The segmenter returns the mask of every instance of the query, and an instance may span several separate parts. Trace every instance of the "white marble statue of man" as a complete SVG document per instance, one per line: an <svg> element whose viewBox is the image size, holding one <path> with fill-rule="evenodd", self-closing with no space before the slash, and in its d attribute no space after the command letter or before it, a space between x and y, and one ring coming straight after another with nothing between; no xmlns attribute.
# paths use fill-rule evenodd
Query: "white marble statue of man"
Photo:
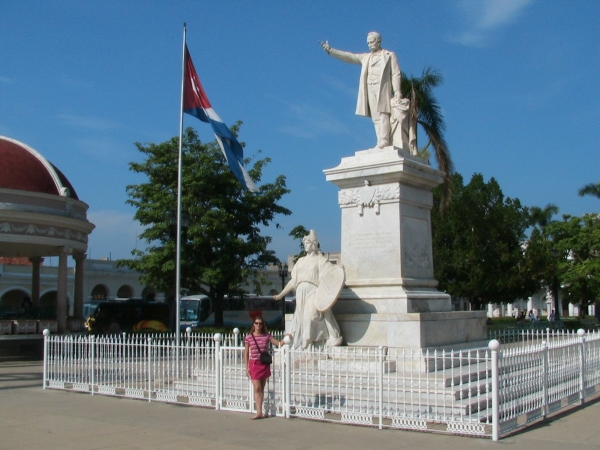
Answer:
<svg viewBox="0 0 600 450"><path fill-rule="evenodd" d="M381 48L381 35L376 32L370 32L367 37L367 43L371 52L365 53L352 53L335 49L330 46L328 42L321 42L323 49L330 55L346 62L362 65L357 105L356 114L372 118L375 127L377 138L377 147L381 148L392 145L390 118L393 109L392 98L398 104L401 99L401 72L396 53Z"/></svg>
<svg viewBox="0 0 600 450"><path fill-rule="evenodd" d="M311 229L309 234L303 238L304 248L307 254L296 262L292 270L291 279L280 293L273 297L277 300L284 298L287 293L296 290L296 309L292 319L292 323L289 332L293 336L293 348L304 349L311 347L321 348L341 345L342 341L339 327L331 311L333 297L325 302L328 306L324 311L320 310L323 298L319 298L321 291L318 286L330 283L332 273L342 269L334 265L320 252L318 239L315 231ZM335 298L339 293L333 289ZM344 284L342 278L340 287Z"/></svg>

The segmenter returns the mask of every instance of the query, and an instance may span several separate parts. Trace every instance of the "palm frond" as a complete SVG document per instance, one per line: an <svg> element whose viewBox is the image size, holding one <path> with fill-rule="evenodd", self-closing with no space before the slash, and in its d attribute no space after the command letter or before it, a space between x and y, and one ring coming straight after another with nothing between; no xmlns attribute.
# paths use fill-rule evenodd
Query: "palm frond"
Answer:
<svg viewBox="0 0 600 450"><path fill-rule="evenodd" d="M430 65L423 70L421 77L409 77L402 73L401 89L403 97L410 99L411 103L410 109L411 127L414 133L415 142L411 142L411 151L418 151L417 134L418 124L422 127L434 148L434 154L439 170L444 172L444 182L441 205L442 213L451 201L452 187L452 176L454 172L454 167L448 147L444 137L445 125L440 106L432 92L433 88L442 84L443 78L441 74Z"/></svg>
<svg viewBox="0 0 600 450"><path fill-rule="evenodd" d="M600 198L600 182L596 183L592 183L588 184L581 188L578 192L579 196L583 196L587 195L594 196L598 198Z"/></svg>

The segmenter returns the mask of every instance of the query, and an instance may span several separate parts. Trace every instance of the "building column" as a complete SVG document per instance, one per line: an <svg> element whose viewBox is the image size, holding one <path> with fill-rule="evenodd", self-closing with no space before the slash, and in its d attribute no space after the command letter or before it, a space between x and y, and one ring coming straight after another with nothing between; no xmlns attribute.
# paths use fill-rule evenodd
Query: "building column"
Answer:
<svg viewBox="0 0 600 450"><path fill-rule="evenodd" d="M64 334L67 330L67 310L68 306L67 287L68 286L67 279L68 272L67 259L72 249L65 247L61 247L59 255L58 282L57 289L57 318L58 332Z"/></svg>
<svg viewBox="0 0 600 450"><path fill-rule="evenodd" d="M83 253L79 253L72 255L76 262L75 273L74 306L74 317L79 319L83 319L83 311L84 295L83 291L84 285L84 263L87 255Z"/></svg>
<svg viewBox="0 0 600 450"><path fill-rule="evenodd" d="M31 296L32 306L35 308L39 308L40 304L40 273L41 263L45 260L40 257L32 257L28 259L32 264L32 283Z"/></svg>

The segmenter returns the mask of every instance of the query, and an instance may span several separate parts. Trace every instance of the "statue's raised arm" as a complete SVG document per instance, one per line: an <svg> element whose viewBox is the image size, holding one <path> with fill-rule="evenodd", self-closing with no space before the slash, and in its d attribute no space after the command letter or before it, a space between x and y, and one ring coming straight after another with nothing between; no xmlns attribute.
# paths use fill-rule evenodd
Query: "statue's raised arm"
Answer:
<svg viewBox="0 0 600 450"><path fill-rule="evenodd" d="M367 37L367 42L370 52L364 53L353 53L332 48L328 41L320 42L323 49L330 55L345 62L362 65L357 105L356 114L372 118L375 127L377 138L377 147L381 148L392 145L392 131L390 118L393 110L392 99L400 100L401 94L401 73L399 64L395 53L381 48L381 35L376 32L370 32Z"/></svg>

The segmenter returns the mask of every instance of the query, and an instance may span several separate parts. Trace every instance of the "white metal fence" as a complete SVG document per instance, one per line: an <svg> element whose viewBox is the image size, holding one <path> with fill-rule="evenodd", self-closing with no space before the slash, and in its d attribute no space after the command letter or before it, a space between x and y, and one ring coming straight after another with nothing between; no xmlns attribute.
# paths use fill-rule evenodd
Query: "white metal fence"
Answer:
<svg viewBox="0 0 600 450"><path fill-rule="evenodd" d="M265 414L392 428L430 431L498 438L573 403L582 403L600 390L600 335L596 332L585 335L581 329L579 334L559 332L501 346L497 340L492 340L488 348L454 351L428 351L387 348L340 347L319 351L299 351L287 346L273 350L272 376L265 387ZM243 343L238 334L212 336L196 334L184 336L178 346L173 335L74 336L45 336L44 388L62 389L156 401L196 405L221 409L252 412L254 408L252 385L246 376Z"/></svg>

